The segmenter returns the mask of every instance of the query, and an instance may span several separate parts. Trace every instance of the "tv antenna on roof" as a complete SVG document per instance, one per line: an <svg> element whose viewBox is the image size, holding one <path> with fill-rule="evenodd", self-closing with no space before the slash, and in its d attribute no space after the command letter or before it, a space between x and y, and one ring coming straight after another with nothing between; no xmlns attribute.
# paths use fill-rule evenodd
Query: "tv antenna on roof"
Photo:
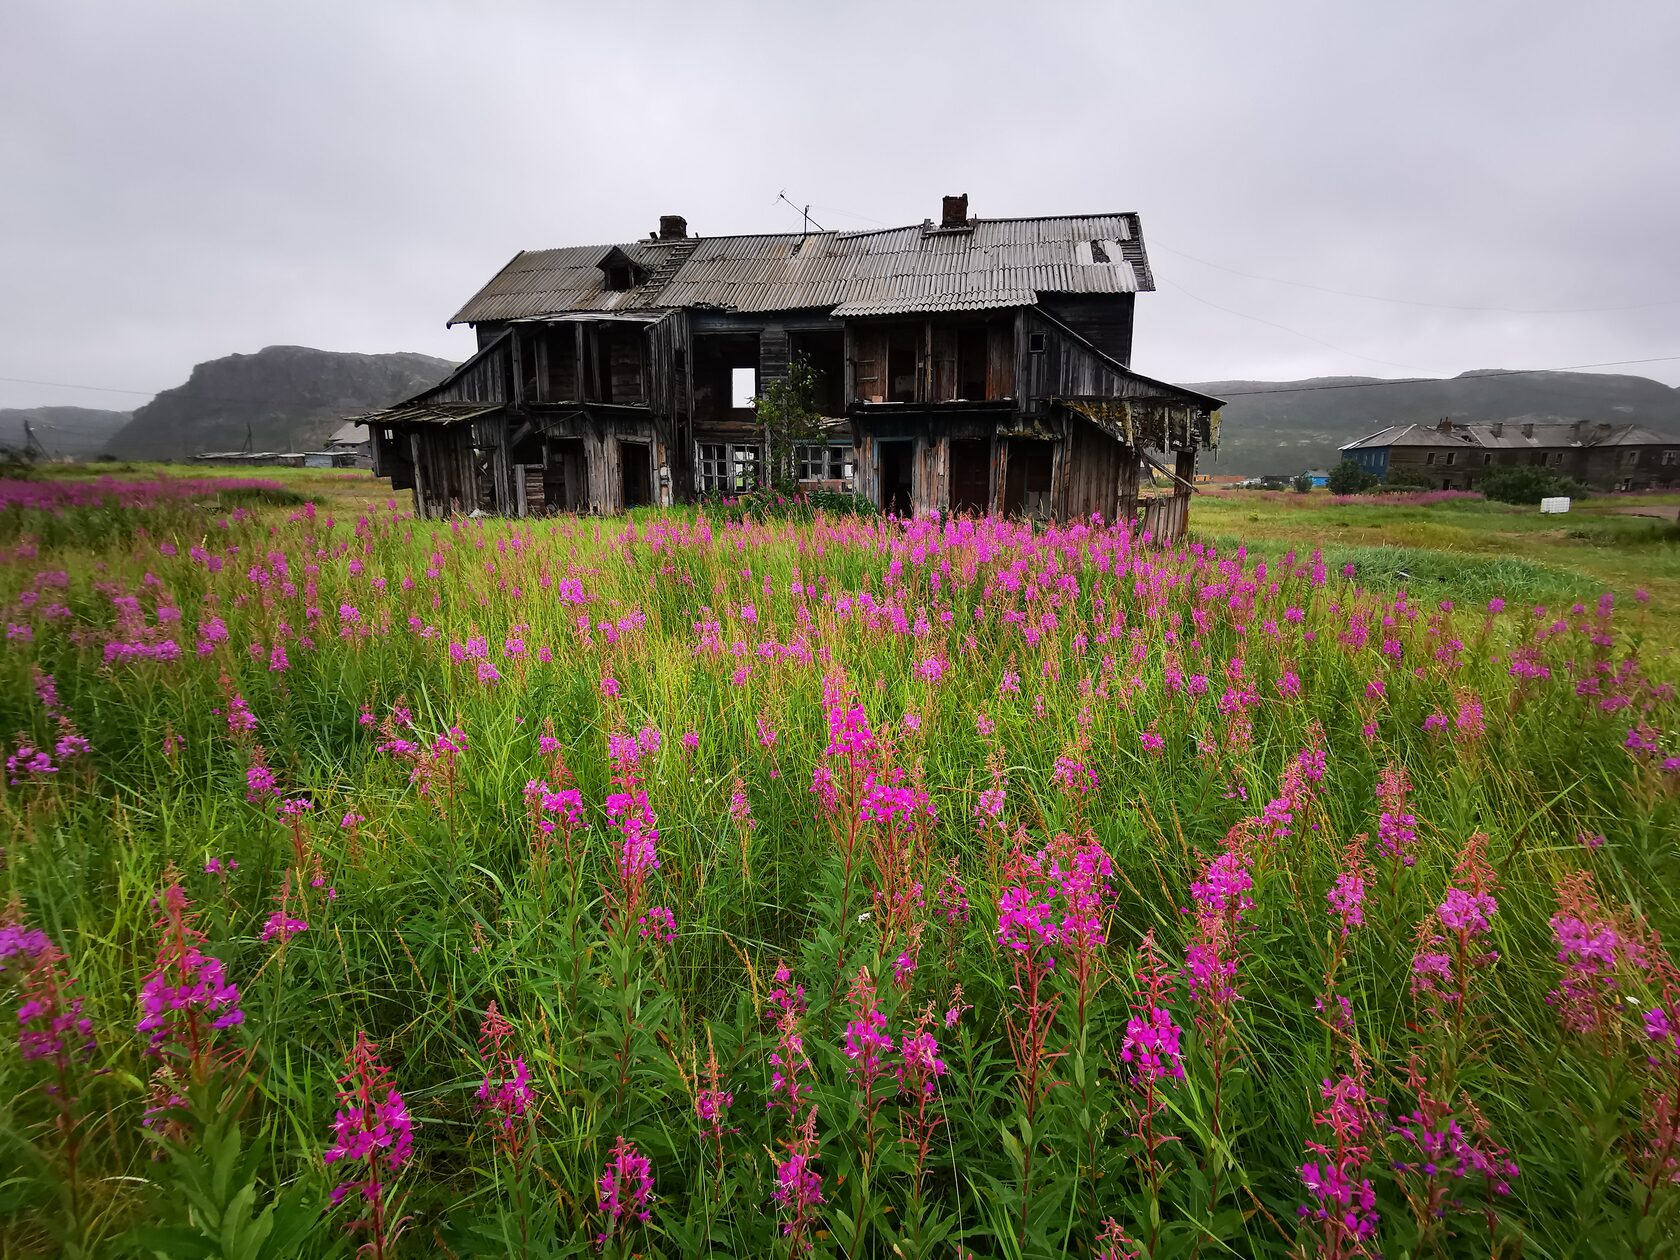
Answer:
<svg viewBox="0 0 1680 1260"><path fill-rule="evenodd" d="M810 205L808 204L802 207L791 201L782 189L777 195L777 200L784 202L801 213L803 222L803 233L808 234L814 225L818 231L824 231L820 224L815 224L809 215Z"/></svg>

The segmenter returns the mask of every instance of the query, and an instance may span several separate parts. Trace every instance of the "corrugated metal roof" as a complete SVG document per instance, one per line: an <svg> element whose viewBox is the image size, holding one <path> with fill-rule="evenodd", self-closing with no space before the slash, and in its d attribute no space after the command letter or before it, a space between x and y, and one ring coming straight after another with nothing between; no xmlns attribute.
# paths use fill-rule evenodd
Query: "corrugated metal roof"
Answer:
<svg viewBox="0 0 1680 1260"><path fill-rule="evenodd" d="M1486 449L1550 449L1580 447L1680 444L1680 438L1669 437L1636 424L1613 424L1588 421L1556 421L1532 422L1519 419L1494 423L1456 424L1445 433L1432 424L1393 426L1338 448L1343 451L1401 446L1412 447L1424 446L1458 448L1468 446Z"/></svg>
<svg viewBox="0 0 1680 1260"><path fill-rule="evenodd" d="M450 323L500 321L566 312L651 310L701 306L745 312L850 307L856 315L1030 305L1040 293L1121 294L1154 289L1136 214L972 221L972 227L946 231L921 225L870 232L749 235L531 251L518 254L451 319ZM600 264L616 247L647 274L643 282L625 291L606 290Z"/></svg>
<svg viewBox="0 0 1680 1260"><path fill-rule="evenodd" d="M970 309L982 310L1034 305L1038 299L1034 290L1001 290L973 293L931 293L851 299L836 306L832 313L838 317L854 317L935 311L946 311Z"/></svg>
<svg viewBox="0 0 1680 1260"><path fill-rule="evenodd" d="M377 412L369 413L358 418L361 422L382 427L398 424L452 424L472 420L502 410L502 404L454 403L420 404L416 403L403 403Z"/></svg>
<svg viewBox="0 0 1680 1260"><path fill-rule="evenodd" d="M365 424L350 421L343 424L328 437L327 443L334 444L358 445L369 441L369 430Z"/></svg>

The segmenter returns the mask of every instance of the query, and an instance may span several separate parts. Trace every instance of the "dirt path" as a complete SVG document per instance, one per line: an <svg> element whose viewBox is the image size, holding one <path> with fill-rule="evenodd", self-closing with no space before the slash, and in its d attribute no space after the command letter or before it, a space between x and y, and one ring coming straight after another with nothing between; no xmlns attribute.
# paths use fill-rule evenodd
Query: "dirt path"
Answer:
<svg viewBox="0 0 1680 1260"><path fill-rule="evenodd" d="M1618 506L1587 509L1590 513L1642 517L1665 521L1670 521L1680 524L1680 506L1670 505L1645 505L1641 506Z"/></svg>

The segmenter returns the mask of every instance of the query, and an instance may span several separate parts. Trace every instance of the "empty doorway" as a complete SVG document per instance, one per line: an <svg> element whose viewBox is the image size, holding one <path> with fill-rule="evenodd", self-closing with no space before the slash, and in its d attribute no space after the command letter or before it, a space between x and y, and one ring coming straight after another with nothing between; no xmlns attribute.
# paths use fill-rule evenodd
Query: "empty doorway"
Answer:
<svg viewBox="0 0 1680 1260"><path fill-rule="evenodd" d="M547 462L544 472L544 501L546 511L581 512L588 510L587 462L582 439L559 439L550 441Z"/></svg>
<svg viewBox="0 0 1680 1260"><path fill-rule="evenodd" d="M1022 515L1046 519L1050 514L1050 497L1053 461L1053 442L1027 439L1010 439L1007 448L1007 466L1003 509L1006 516Z"/></svg>
<svg viewBox="0 0 1680 1260"><path fill-rule="evenodd" d="M647 442L619 442L621 485L621 501L625 509L649 505L653 501L652 490L651 451Z"/></svg>
<svg viewBox="0 0 1680 1260"><path fill-rule="evenodd" d="M949 448L950 508L953 512L983 514L989 509L989 484L990 442L980 439L968 440L952 440Z"/></svg>
<svg viewBox="0 0 1680 1260"><path fill-rule="evenodd" d="M879 477L879 503L884 511L902 516L911 516L913 508L913 461L914 443L910 440L892 440L878 443Z"/></svg>

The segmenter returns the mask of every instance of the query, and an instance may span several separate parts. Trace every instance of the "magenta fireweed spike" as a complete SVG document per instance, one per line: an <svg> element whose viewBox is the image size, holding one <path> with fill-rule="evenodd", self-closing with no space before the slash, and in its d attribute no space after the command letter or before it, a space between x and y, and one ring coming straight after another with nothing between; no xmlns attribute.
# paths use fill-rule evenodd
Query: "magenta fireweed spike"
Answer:
<svg viewBox="0 0 1680 1260"><path fill-rule="evenodd" d="M393 1181L413 1156L413 1122L399 1092L391 1083L391 1072L379 1061L377 1047L360 1030L346 1058L348 1070L339 1080L339 1105L332 1122L332 1143L322 1155L327 1166L343 1163L340 1173L349 1175L332 1188L330 1200L335 1207L351 1196L360 1199L361 1214L348 1225L352 1232L367 1235L363 1247L377 1260L385 1260L393 1248L402 1223L397 1199L391 1195Z"/></svg>

